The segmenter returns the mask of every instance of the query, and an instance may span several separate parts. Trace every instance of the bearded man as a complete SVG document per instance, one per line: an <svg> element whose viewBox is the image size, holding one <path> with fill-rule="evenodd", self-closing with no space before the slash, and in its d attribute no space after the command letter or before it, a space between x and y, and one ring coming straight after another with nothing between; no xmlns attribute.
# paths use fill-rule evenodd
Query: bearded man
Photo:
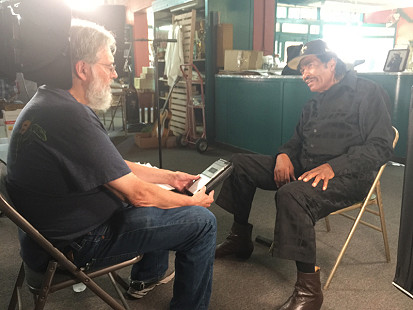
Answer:
<svg viewBox="0 0 413 310"><path fill-rule="evenodd" d="M248 259L253 251L253 244L251 239L252 227L248 220L256 188L276 191L276 218L274 236L274 254L278 257L295 261L297 268L297 280L293 294L279 309L284 310L319 310L323 302L320 279L320 270L316 265L316 244L314 226L317 221L331 213L361 200L367 193L380 166L387 162L392 154L392 143L394 135L383 89L374 82L357 77L355 71L346 69L346 65L329 49L323 40L315 40L307 43L302 48L299 55L291 60L288 65L291 69L300 71L303 79L312 92L318 93L304 107L293 137L279 149L279 153L274 156L255 154L236 154L232 159L234 168L232 174L224 183L217 199L217 204L234 215L234 221L231 232L224 242L217 246L215 258L230 256Z"/></svg>
<svg viewBox="0 0 413 310"><path fill-rule="evenodd" d="M166 183L181 191L199 177L181 172L150 168L124 160L111 141L104 127L93 110L107 110L111 101L111 83L117 76L114 64L115 41L113 35L102 27L90 22L73 20L70 32L72 67L72 87L68 90L53 88L46 85L41 87L19 115L12 134L8 156L8 170L7 189L14 204L27 220L58 248L72 251L75 264L80 267L97 268L127 260L144 253L143 259L132 267L128 294L134 298L141 298L158 285L174 279L174 272L167 272L169 250L176 251L176 275L170 309L207 309L210 301L216 232L216 221L214 215L207 209L213 201L213 192L205 195L205 188L192 197L160 188L156 183ZM22 259L30 269L41 272L47 268L48 257L36 248L26 235L20 237Z"/></svg>

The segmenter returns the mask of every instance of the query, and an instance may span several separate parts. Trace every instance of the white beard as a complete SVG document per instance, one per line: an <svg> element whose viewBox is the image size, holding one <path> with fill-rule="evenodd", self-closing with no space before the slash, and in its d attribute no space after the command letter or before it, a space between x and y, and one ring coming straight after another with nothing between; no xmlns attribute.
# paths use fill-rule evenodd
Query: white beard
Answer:
<svg viewBox="0 0 413 310"><path fill-rule="evenodd" d="M94 110L100 110L105 111L109 109L112 101L112 95L110 85L105 85L104 81L97 76L92 67L92 73L93 79L90 84L86 92L86 98L88 102L87 105Z"/></svg>

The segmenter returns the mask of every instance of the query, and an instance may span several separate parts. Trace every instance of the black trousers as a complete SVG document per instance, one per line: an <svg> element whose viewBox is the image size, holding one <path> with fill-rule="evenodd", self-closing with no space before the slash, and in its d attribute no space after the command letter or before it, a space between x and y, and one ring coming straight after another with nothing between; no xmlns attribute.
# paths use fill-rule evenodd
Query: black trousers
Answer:
<svg viewBox="0 0 413 310"><path fill-rule="evenodd" d="M274 254L281 258L316 264L316 244L314 226L318 220L337 210L341 209L361 200L365 197L372 183L371 178L365 179L350 175L336 176L329 181L327 190L322 190L322 180L315 189L311 184L313 182L294 181L277 188L274 179L275 157L266 155L254 154L235 154L231 160L234 166L232 174L225 181L216 202L221 207L234 215L234 220L242 225L248 223L252 202L257 188L276 191L275 197L276 209L276 217L274 233ZM295 171L297 179L304 171Z"/></svg>

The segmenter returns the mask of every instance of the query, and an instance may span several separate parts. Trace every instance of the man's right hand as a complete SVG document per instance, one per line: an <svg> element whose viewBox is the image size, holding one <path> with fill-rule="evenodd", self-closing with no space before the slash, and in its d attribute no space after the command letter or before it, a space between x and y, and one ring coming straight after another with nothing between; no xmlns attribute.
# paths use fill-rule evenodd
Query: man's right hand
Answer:
<svg viewBox="0 0 413 310"><path fill-rule="evenodd" d="M192 196L194 203L192 204L208 208L212 203L214 200L214 193L213 189L209 194L204 193L206 192L206 188L205 186L202 188Z"/></svg>
<svg viewBox="0 0 413 310"><path fill-rule="evenodd" d="M282 187L281 186L294 180L296 180L294 173L294 168L292 163L288 155L284 153L282 153L277 156L276 160L276 164L274 170L274 180L278 188Z"/></svg>

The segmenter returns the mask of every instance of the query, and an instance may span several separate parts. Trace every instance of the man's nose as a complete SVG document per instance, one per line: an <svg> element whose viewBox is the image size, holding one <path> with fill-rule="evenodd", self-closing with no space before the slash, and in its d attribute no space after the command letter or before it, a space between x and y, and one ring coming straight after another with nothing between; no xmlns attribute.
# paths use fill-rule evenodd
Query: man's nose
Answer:
<svg viewBox="0 0 413 310"><path fill-rule="evenodd" d="M115 69L112 74L112 78L115 79L119 76L118 75Z"/></svg>

